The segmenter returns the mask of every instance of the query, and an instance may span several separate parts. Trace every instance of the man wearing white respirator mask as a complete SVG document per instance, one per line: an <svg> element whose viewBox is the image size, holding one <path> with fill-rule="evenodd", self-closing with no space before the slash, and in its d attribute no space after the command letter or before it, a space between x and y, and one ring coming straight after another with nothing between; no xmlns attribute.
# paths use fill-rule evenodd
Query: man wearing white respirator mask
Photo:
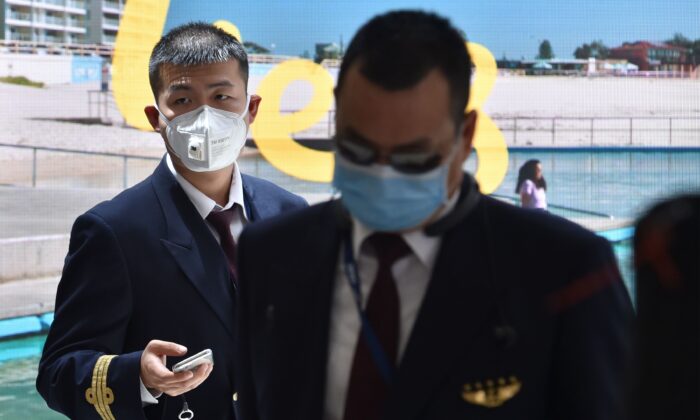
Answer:
<svg viewBox="0 0 700 420"><path fill-rule="evenodd" d="M156 44L149 63L149 77L156 104L145 107L147 119L162 138L168 152L152 175L142 182L76 219L57 297L55 317L40 364L37 386L50 407L73 418L176 418L191 409L200 419L235 419L233 365L235 303L238 285L235 257L237 237L246 224L307 205L304 200L264 180L241 174L236 161L246 141L248 128L255 118L261 98L247 93L248 63L244 48L234 37L208 23L190 23L173 29ZM174 373L171 365L204 349L211 349L216 364L205 363L190 371Z"/></svg>

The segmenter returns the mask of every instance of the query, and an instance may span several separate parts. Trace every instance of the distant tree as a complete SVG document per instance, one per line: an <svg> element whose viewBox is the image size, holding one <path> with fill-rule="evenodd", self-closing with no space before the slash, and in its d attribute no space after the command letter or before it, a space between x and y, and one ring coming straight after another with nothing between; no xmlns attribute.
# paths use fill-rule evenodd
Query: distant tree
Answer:
<svg viewBox="0 0 700 420"><path fill-rule="evenodd" d="M593 57L597 59L605 59L609 57L610 53L609 48L600 40L596 40L598 41L594 41L590 44L585 43L581 46L577 47L574 53L575 58L580 59L587 59Z"/></svg>
<svg viewBox="0 0 700 420"><path fill-rule="evenodd" d="M675 33L673 38L665 41L665 43L671 45L684 48L687 50L688 58L688 62L694 65L700 65L700 38L693 41L689 39L680 33Z"/></svg>
<svg viewBox="0 0 700 420"><path fill-rule="evenodd" d="M336 43L316 43L316 53L314 59L315 62L320 63L325 59L341 59L340 48Z"/></svg>
<svg viewBox="0 0 700 420"><path fill-rule="evenodd" d="M254 42L250 41L245 41L243 44L245 48L248 53L259 54L269 54L270 50Z"/></svg>
<svg viewBox="0 0 700 420"><path fill-rule="evenodd" d="M574 52L574 57L578 59L587 59L591 57L591 47L589 44L585 43L584 44L576 48Z"/></svg>
<svg viewBox="0 0 700 420"><path fill-rule="evenodd" d="M308 50L304 50L303 54L300 56L305 59L309 59L311 58L310 54Z"/></svg>
<svg viewBox="0 0 700 420"><path fill-rule="evenodd" d="M550 59L554 58L554 54L552 48L552 47L549 41L545 39L545 40L540 43L539 49L539 53L537 57L539 59Z"/></svg>
<svg viewBox="0 0 700 420"><path fill-rule="evenodd" d="M693 45L693 41L692 41L680 33L675 33L673 38L665 41L665 43L671 45L689 49L692 49Z"/></svg>
<svg viewBox="0 0 700 420"><path fill-rule="evenodd" d="M700 65L700 39L696 39L693 43L691 50L691 54L690 61L693 65Z"/></svg>

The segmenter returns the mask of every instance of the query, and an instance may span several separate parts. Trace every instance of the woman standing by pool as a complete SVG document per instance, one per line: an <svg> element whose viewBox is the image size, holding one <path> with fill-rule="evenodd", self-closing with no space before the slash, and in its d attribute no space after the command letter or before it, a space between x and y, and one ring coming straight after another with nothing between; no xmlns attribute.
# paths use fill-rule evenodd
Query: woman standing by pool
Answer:
<svg viewBox="0 0 700 420"><path fill-rule="evenodd" d="M547 210L546 193L547 185L542 173L542 168L540 160L532 159L524 163L521 167L519 171L518 179L515 192L520 194L522 207L525 208Z"/></svg>

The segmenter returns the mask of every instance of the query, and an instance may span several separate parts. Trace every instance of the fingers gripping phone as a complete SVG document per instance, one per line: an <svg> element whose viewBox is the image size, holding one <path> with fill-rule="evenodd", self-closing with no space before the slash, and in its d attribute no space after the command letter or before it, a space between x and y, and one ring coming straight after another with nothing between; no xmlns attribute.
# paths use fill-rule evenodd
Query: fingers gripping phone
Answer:
<svg viewBox="0 0 700 420"><path fill-rule="evenodd" d="M211 349L206 349L186 359L179 362L173 366L172 371L175 373L183 372L184 371L193 370L197 367L205 363L214 364L213 355Z"/></svg>

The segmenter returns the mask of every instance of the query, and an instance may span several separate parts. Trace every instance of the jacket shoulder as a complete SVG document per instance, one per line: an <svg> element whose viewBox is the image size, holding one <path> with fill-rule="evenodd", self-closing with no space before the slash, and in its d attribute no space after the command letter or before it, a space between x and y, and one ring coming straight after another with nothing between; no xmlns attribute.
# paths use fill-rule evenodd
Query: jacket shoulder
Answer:
<svg viewBox="0 0 700 420"><path fill-rule="evenodd" d="M86 213L97 215L107 224L113 227L117 227L125 224L134 226L140 225L139 221L143 221L147 223L151 223L153 218L160 212L160 206L151 182L151 176L143 181L121 192L111 199L100 203L89 209Z"/></svg>
<svg viewBox="0 0 700 420"><path fill-rule="evenodd" d="M256 199L273 200L292 207L307 207L308 205L305 199L284 189L269 181L260 178L245 174L241 174L244 189L247 189Z"/></svg>
<svg viewBox="0 0 700 420"><path fill-rule="evenodd" d="M283 213L276 217L263 220L247 225L241 234L240 242L259 242L264 245L266 243L271 246L279 241L274 240L270 242L271 239L286 240L290 238L308 238L313 235L317 229L333 228L336 223L334 217L334 202L325 202L309 206L290 212Z"/></svg>
<svg viewBox="0 0 700 420"><path fill-rule="evenodd" d="M490 197L483 197L492 224L512 236L522 239L531 238L534 242L547 241L560 241L576 243L587 243L605 241L602 237L578 224L564 218L547 212L535 209L524 209Z"/></svg>

